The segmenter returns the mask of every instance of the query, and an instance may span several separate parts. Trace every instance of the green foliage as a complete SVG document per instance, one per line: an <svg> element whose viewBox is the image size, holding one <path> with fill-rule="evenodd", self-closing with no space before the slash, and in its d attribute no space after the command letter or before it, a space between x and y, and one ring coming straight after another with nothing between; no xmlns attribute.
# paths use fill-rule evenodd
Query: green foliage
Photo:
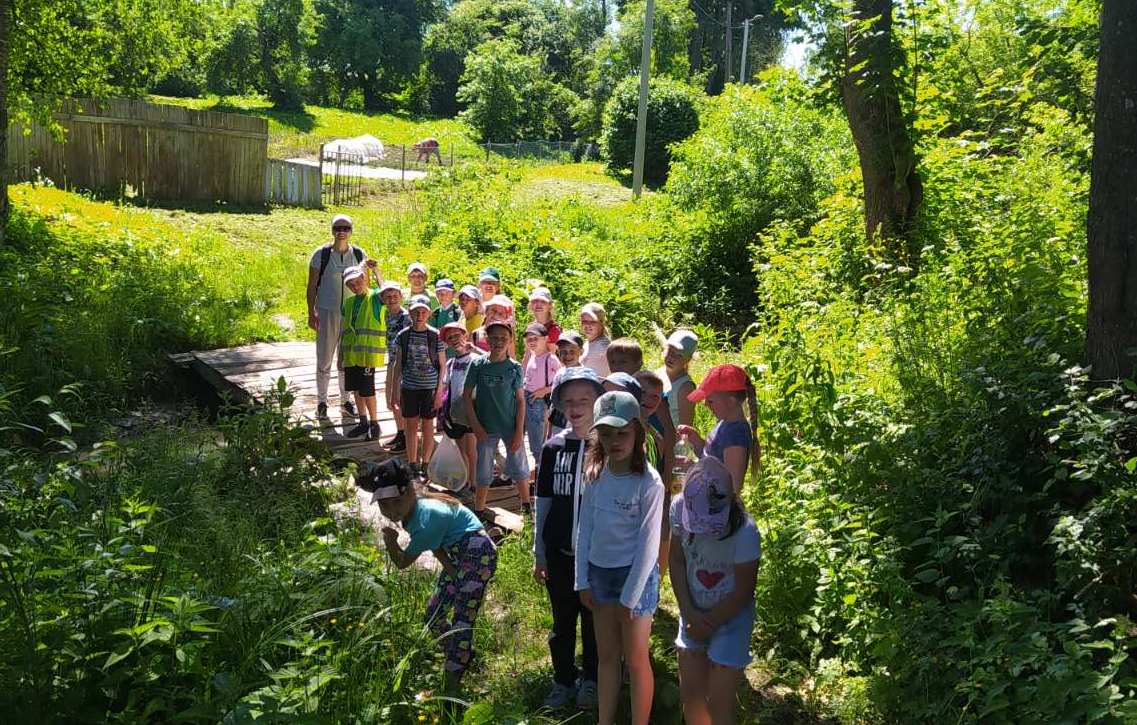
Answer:
<svg viewBox="0 0 1137 725"><path fill-rule="evenodd" d="M309 77L308 54L314 39L316 17L310 0L261 0L256 10L256 21L259 57L267 95L278 109L302 109Z"/></svg>
<svg viewBox="0 0 1137 725"><path fill-rule="evenodd" d="M686 0L661 0L655 3L652 43L651 77L662 76L681 82L687 81L691 71L688 51L689 39L695 29L695 14ZM620 24L618 32L614 37L607 38L597 51L602 59L600 63L614 79L620 79L637 72L641 64L644 23L646 9L644 0L634 0L625 4L619 14Z"/></svg>
<svg viewBox="0 0 1137 725"><path fill-rule="evenodd" d="M658 303L650 291L648 272L656 262L651 246L644 243L644 229L626 224L626 206L606 210L589 207L577 199L543 200L524 205L516 205L514 190L523 180L513 173L497 177L491 169L467 169L463 178L440 183L421 216L424 221L414 234L432 252L422 258L434 274L457 280L473 280L480 269L490 263L503 270L503 292L519 302L520 319L528 317L521 307L535 281L542 281L552 290L558 315L573 324L578 310L585 302L598 301L607 307L616 334L642 335L659 315ZM629 251L613 259L613 245Z"/></svg>
<svg viewBox="0 0 1137 725"><path fill-rule="evenodd" d="M522 54L517 44L509 40L496 40L480 45L467 59L457 98L467 105L460 117L472 130L479 141L511 142L520 138L560 138L571 131L573 120L572 114L578 101L571 91L555 83L545 76L536 58Z"/></svg>
<svg viewBox="0 0 1137 725"><path fill-rule="evenodd" d="M468 58L457 97L468 105L460 118L470 126L479 140L501 142L517 140L522 124L522 118L525 111L524 102L527 90L538 78L540 71L538 61L520 54L518 47L510 41L490 41L478 47Z"/></svg>
<svg viewBox="0 0 1137 725"><path fill-rule="evenodd" d="M649 85L644 164L644 182L651 185L661 185L667 178L671 155L671 145L690 137L699 128L699 116L695 94L688 86L663 78L652 78ZM611 172L630 172L633 162L639 92L639 80L635 77L628 77L617 86L604 111L603 131L600 140L601 154Z"/></svg>
<svg viewBox="0 0 1137 725"><path fill-rule="evenodd" d="M889 267L859 229L856 203L842 189L819 206L825 215L805 234L779 222L755 244L763 315L761 333L749 340L745 355L759 364L767 474L749 499L769 530L758 604L773 633L772 652L869 678L867 693L889 720L1114 721L1132 717L1132 665L1122 653L1134 645L1130 608L1119 593L1132 589L1137 552L1120 520L1133 515L1130 434L1137 422L1127 389L1092 390L1074 361L1080 356L1084 313L1083 225L1088 177L1074 162L1086 140L1063 112L1038 106L1030 112L1040 130L1024 135L1015 156L989 155L984 144L945 138L925 154L927 207L920 229L926 254L920 274Z"/></svg>
<svg viewBox="0 0 1137 725"><path fill-rule="evenodd" d="M817 218L821 201L835 190L834 181L856 161L844 119L809 102L807 88L791 74L767 73L759 86L734 86L710 102L698 132L675 147L667 189L670 199L687 212L697 212L697 221L687 235L674 235L667 258L671 263L662 267L656 281L669 304L679 309L700 309L700 321L739 335L754 318L749 312L757 308L759 275L754 265L741 264L759 234L777 220L787 220L795 229L804 230Z"/></svg>
<svg viewBox="0 0 1137 725"><path fill-rule="evenodd" d="M419 66L425 10L429 10L421 0L386 0L382 2L365 2L361 0L315 0L315 11L319 18L319 30L311 52L316 81L309 97L335 100L335 105L343 107L348 94L355 89L362 92L365 110L375 110L392 105L391 96L403 89Z"/></svg>
<svg viewBox="0 0 1137 725"><path fill-rule="evenodd" d="M223 445L191 421L124 444L104 443L82 458L57 461L0 453L5 472L0 510L0 675L6 684L0 702L8 717L23 721L251 720L311 717L318 712L330 720L360 718L369 722L412 722L438 706L413 695L434 686L434 639L419 621L429 582L412 572L394 581L363 529L328 518L325 463L305 431L290 427L286 387L257 412L233 412L222 427ZM6 413L0 430L18 421Z"/></svg>
<svg viewBox="0 0 1137 725"><path fill-rule="evenodd" d="M591 0L568 3L545 0L534 2L526 0L462 0L426 31L423 46L423 68L419 83L425 86L424 94L429 98L429 109L436 114L449 117L464 109L467 102L458 94L468 59L477 47L491 40L510 40L520 53L535 59L550 82L566 88L579 95L584 95L586 90L585 74L592 47L603 34L606 23L599 12L599 5Z"/></svg>
<svg viewBox="0 0 1137 725"><path fill-rule="evenodd" d="M24 204L63 197L62 191L19 188L7 232L8 243L0 249L0 289L8 302L0 310L0 340L17 351L0 358L0 371L9 372L34 394L49 393L67 384L82 381L85 404L91 410L118 404L157 383L156 373L166 368L165 352L228 344L252 335L267 336L274 332L263 316L275 292L255 283L268 264L233 275L220 271L232 262L232 252L217 239L187 238L162 225L128 227L109 235L97 204L73 202L62 207L65 215L85 214L89 226L75 227L45 217ZM125 219L112 214L110 219L121 224Z"/></svg>

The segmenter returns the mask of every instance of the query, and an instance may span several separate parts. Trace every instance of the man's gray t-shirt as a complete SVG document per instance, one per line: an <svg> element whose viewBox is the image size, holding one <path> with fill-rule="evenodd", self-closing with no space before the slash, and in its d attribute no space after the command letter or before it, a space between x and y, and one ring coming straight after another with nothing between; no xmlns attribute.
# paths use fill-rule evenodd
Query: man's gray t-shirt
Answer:
<svg viewBox="0 0 1137 725"><path fill-rule="evenodd" d="M349 267L357 264L356 257L350 245L342 255L333 248L330 252L328 263L319 284L315 305L318 309L329 310L333 309L338 311L342 309L343 300L352 295L351 291L342 283L343 271ZM310 268L319 271L323 246L315 250L310 259ZM367 259L367 253L363 252L363 260Z"/></svg>

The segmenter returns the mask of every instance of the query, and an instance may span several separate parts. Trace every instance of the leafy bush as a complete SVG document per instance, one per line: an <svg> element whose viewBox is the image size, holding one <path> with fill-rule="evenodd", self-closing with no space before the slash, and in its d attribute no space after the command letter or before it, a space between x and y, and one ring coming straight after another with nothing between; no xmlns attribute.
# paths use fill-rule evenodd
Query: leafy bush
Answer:
<svg viewBox="0 0 1137 725"><path fill-rule="evenodd" d="M887 721L1121 721L1134 717L1132 602L1124 601L1137 565L1131 527L1136 489L1132 478L1137 401L1122 385L1094 391L1078 366L1084 332L1084 226L1087 174L1076 162L1086 136L1063 112L1038 106L1032 113L1039 126L1022 137L1014 155L991 156L981 144L948 138L925 149L926 204L920 230L925 253L921 272L889 268L863 234L856 200L842 190L819 205L824 215L804 235L787 222L774 225L755 244L763 322L760 334L749 339L743 354L759 365L767 475L749 497L768 534L758 598L774 653L868 679L866 692Z"/></svg>
<svg viewBox="0 0 1137 725"><path fill-rule="evenodd" d="M361 719L371 722L411 722L438 706L413 694L433 687L436 645L419 619L429 580L412 572L392 583L366 530L328 518L327 463L304 430L290 428L287 390L270 397L268 408L227 418L221 447L210 432L189 421L123 444L104 443L82 458L52 460L0 450L5 476L0 487L0 677L5 682L0 707L18 721L236 721L322 717L332 720ZM0 430L21 422L9 410L0 421Z"/></svg>
<svg viewBox="0 0 1137 725"><path fill-rule="evenodd" d="M482 44L467 58L457 98L467 106L460 116L482 142L504 142L517 140L526 125L526 119L531 110L529 104L534 98L534 88L542 79L539 59L521 54L520 49L514 42L507 40L494 40Z"/></svg>
<svg viewBox="0 0 1137 725"><path fill-rule="evenodd" d="M817 219L819 206L835 189L835 180L856 161L845 121L831 111L816 108L806 99L807 91L797 77L767 73L759 86L734 86L710 102L698 133L674 147L671 172L666 189L680 210L699 213L688 234L674 238L667 264L657 279L667 302L676 309L699 309L699 321L740 335L753 318L758 301L759 276L748 251L758 235L775 221L783 220L799 233Z"/></svg>
<svg viewBox="0 0 1137 725"><path fill-rule="evenodd" d="M699 117L694 93L688 86L663 78L654 78L650 80L645 138L644 181L650 185L661 185L666 181L671 157L670 146L691 136L699 128ZM615 172L631 171L633 163L639 92L639 77L628 77L618 84L604 111L603 126L600 140L601 154L609 170Z"/></svg>
<svg viewBox="0 0 1137 725"><path fill-rule="evenodd" d="M278 334L264 315L276 293L260 283L270 260L257 261L238 272L226 271L234 257L226 242L214 237L186 237L158 223L138 223L145 213L126 214L127 228L108 233L100 204L64 202L62 218L48 218L32 208L41 196L55 201L68 196L59 191L21 187L15 196L5 247L0 247L0 292L7 302L0 309L0 340L16 352L0 357L0 370L20 380L29 398L80 381L88 411L121 403L124 399L144 393L157 382L156 373L166 367L166 352L228 344L251 337Z"/></svg>

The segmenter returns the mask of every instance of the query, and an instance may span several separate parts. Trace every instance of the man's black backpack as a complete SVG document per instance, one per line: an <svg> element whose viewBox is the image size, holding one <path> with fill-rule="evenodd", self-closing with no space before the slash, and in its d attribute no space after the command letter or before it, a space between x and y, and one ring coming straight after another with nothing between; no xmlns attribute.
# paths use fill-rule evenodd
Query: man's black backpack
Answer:
<svg viewBox="0 0 1137 725"><path fill-rule="evenodd" d="M319 290L323 275L329 263L333 245L329 243L320 248L320 259L319 272L317 280L316 289L317 295ZM355 258L356 264L362 264L365 255L361 248L351 245L351 249Z"/></svg>

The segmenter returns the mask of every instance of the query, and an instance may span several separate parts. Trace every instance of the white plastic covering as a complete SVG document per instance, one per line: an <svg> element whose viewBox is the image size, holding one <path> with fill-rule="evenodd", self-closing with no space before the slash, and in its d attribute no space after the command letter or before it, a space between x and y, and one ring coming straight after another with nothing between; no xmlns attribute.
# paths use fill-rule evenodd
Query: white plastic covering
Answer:
<svg viewBox="0 0 1137 725"><path fill-rule="evenodd" d="M373 160L380 160L384 154L384 147L381 141L373 136L367 134L348 139L336 139L323 145L325 153L333 153L338 152L354 154L362 157L362 162L367 163Z"/></svg>

